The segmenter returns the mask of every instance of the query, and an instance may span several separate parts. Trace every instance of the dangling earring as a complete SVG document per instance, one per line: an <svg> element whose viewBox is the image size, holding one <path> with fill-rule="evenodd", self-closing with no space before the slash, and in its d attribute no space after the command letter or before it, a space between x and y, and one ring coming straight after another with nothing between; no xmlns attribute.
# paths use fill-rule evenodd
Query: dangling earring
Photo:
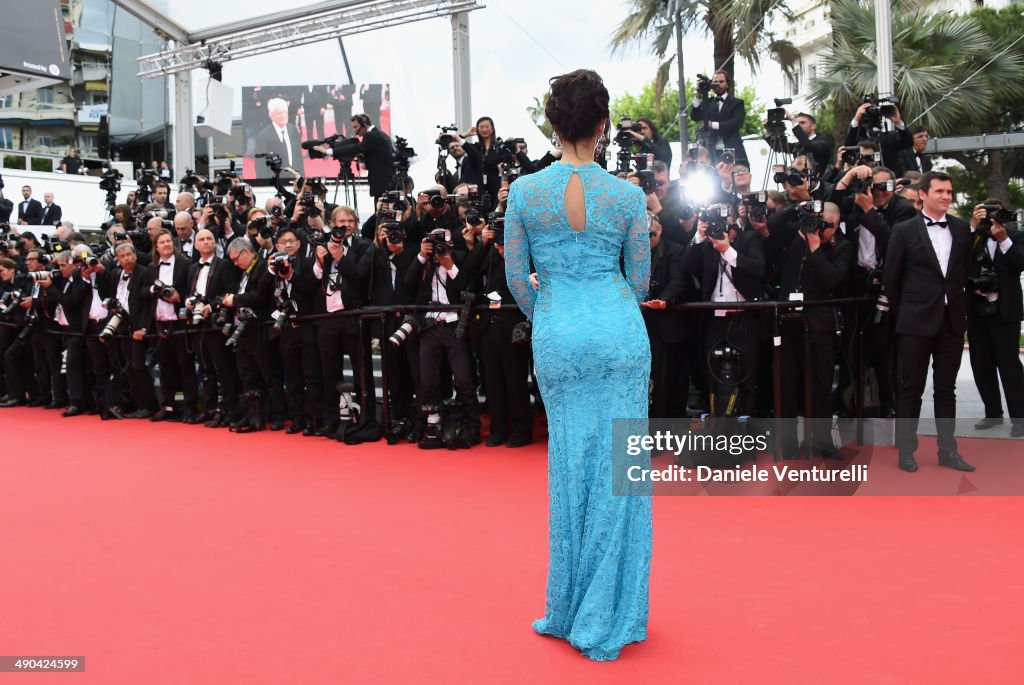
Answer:
<svg viewBox="0 0 1024 685"><path fill-rule="evenodd" d="M597 142L597 146L606 146L609 142L608 137L603 133L598 137Z"/></svg>
<svg viewBox="0 0 1024 685"><path fill-rule="evenodd" d="M552 143L556 149L562 149L562 144L559 136L556 131L552 136Z"/></svg>

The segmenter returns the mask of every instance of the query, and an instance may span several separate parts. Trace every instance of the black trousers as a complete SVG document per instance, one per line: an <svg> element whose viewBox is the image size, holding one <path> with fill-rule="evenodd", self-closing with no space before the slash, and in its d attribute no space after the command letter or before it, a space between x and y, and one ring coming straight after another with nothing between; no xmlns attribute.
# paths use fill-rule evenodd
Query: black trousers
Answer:
<svg viewBox="0 0 1024 685"><path fill-rule="evenodd" d="M733 415L752 415L756 407L757 374L759 350L758 318L756 312L730 312L723 316L711 316L708 321L704 350L705 358L709 360L707 364L709 392L716 393L716 403L725 399L717 397L716 387L719 370L710 353L716 347L725 344L740 352L737 404ZM716 407L711 407L713 413Z"/></svg>
<svg viewBox="0 0 1024 685"><path fill-rule="evenodd" d="M90 320L87 327L87 335L84 339L85 347L92 370L93 380L92 397L99 408L109 408L107 393L111 382L111 366L107 346L96 337L103 330L103 324L98 321Z"/></svg>
<svg viewBox="0 0 1024 685"><path fill-rule="evenodd" d="M390 403L390 421L415 419L414 404L420 393L419 386L419 338L415 335L410 336L397 348L388 341L402 320L388 316L379 336L383 363L387 376L387 386Z"/></svg>
<svg viewBox="0 0 1024 685"><path fill-rule="evenodd" d="M1013 423L1024 422L1024 367L1021 363L1019 349L1019 336L1021 325L1019 321L1007 322L998 314L987 317L980 317L969 314L968 319L969 358L976 384L984 404L986 417L994 418L1003 416L999 385L1001 381L1009 415Z"/></svg>
<svg viewBox="0 0 1024 685"><path fill-rule="evenodd" d="M832 421L832 387L835 359L835 340L823 341L812 334L812 340L807 342L802 323L798 321L788 321L782 325L782 396L783 440L796 446L796 417L801 415L807 418L810 434L805 428L805 439L817 446L835 447L831 435ZM806 406L807 365L810 369L810 406Z"/></svg>
<svg viewBox="0 0 1024 685"><path fill-rule="evenodd" d="M0 326L0 396L13 396L8 394L10 389L7 378L6 364L4 363L5 355L10 346L15 342L19 329Z"/></svg>
<svg viewBox="0 0 1024 685"><path fill-rule="evenodd" d="M138 409L143 409L156 412L158 406L152 376L146 364L146 358L149 345L149 341L145 339L138 341L131 339L129 329L126 324L122 324L117 330L117 335L127 337L116 337L107 344L117 348L120 353L120 358L112 358L111 363L115 377L125 372L133 400ZM112 404L118 404L119 400L115 400Z"/></svg>
<svg viewBox="0 0 1024 685"><path fill-rule="evenodd" d="M323 382L320 354L317 344L317 328L311 323L302 323L295 329L286 323L279 336L278 344L285 371L287 408L289 417L294 421L304 424L309 421L319 422L322 416Z"/></svg>
<svg viewBox="0 0 1024 685"><path fill-rule="evenodd" d="M199 364L201 383L201 398L204 411L220 410L231 420L237 420L240 416L239 398L240 384L234 353L226 347L226 337L216 328L208 328L192 333L193 350Z"/></svg>
<svg viewBox="0 0 1024 685"><path fill-rule="evenodd" d="M481 355L487 386L487 396L490 419L490 434L500 436L512 436L532 439L532 414L528 384L530 352L528 345L515 345L511 343L512 328L524 318L513 316L508 312L488 315L490 320L481 337Z"/></svg>
<svg viewBox="0 0 1024 685"><path fill-rule="evenodd" d="M269 417L271 421L284 421L286 414L286 406L283 388L283 376L272 341L267 340L267 329L253 321L238 342L235 360L243 392L248 393L260 393L269 400Z"/></svg>
<svg viewBox="0 0 1024 685"><path fill-rule="evenodd" d="M32 374L31 353L31 345L33 336L31 332L22 337L23 329L11 329L10 341L4 350L3 361L8 398L24 401L27 392L31 394L34 399L38 399L38 390Z"/></svg>
<svg viewBox="0 0 1024 685"><path fill-rule="evenodd" d="M921 336L902 334L898 336L899 370L900 387L896 410L896 446L900 452L913 454L918 446L917 432L929 361L933 360L933 394L936 422L938 450L941 455L956 451L957 445L954 435L956 411L955 382L961 363L963 348L963 335L954 331L947 307L939 330L934 336Z"/></svg>
<svg viewBox="0 0 1024 685"><path fill-rule="evenodd" d="M653 325L648 329L652 359L652 377L651 400L649 414L650 418L680 418L686 415L689 386L689 360L684 352L684 343L680 341L670 342L665 340Z"/></svg>
<svg viewBox="0 0 1024 685"><path fill-rule="evenodd" d="M63 350L62 343L63 336L60 327L55 324L44 329L41 323L36 326L32 336L33 360L37 379L39 383L42 399L48 397L55 403L67 403L67 391L61 371L62 354Z"/></svg>
<svg viewBox="0 0 1024 685"><path fill-rule="evenodd" d="M198 389L195 359L187 338L183 333L186 329L183 321L159 322L157 327L172 334L167 337L161 337L157 340L155 350L156 360L160 370L160 383L163 405L169 407L173 405L176 393L181 390L183 394L185 411L193 414L197 411L198 401Z"/></svg>
<svg viewBox="0 0 1024 685"><path fill-rule="evenodd" d="M78 335L63 335L63 344L66 351L65 372L68 398L71 405L80 406L88 405L90 390L88 386L88 370L86 366L88 356L85 339Z"/></svg>
<svg viewBox="0 0 1024 685"><path fill-rule="evenodd" d="M451 368L457 397L462 406L466 418L470 421L479 420L480 411L470 367L470 354L466 340L455 338L456 322L434 324L420 334L421 404L439 406L443 399L440 392L442 359L447 359Z"/></svg>
<svg viewBox="0 0 1024 685"><path fill-rule="evenodd" d="M359 330L358 321L355 317L341 316L322 320L317 323L316 333L323 379L322 385L323 391L322 398L323 426L337 426L339 422L339 406L340 394L337 389L337 384L343 381L343 360L345 356L349 357L354 378L355 398L363 405L361 391L364 378L367 385L367 405L362 411L371 411L374 404L374 390L371 367L363 370L363 343Z"/></svg>

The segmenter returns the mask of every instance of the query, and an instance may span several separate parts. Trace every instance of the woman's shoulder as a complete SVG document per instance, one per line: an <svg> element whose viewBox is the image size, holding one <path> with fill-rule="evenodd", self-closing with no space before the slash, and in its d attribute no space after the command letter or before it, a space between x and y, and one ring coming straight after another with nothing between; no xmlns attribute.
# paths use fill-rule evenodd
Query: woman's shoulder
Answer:
<svg viewBox="0 0 1024 685"><path fill-rule="evenodd" d="M617 177L615 174L606 173L608 182L613 192L621 194L625 200L640 201L646 204L646 198L642 190L638 185Z"/></svg>

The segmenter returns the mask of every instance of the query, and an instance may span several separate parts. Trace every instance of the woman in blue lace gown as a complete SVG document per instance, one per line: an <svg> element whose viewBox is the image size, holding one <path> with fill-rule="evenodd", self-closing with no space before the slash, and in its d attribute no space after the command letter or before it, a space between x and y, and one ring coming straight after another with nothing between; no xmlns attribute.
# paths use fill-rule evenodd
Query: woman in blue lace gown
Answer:
<svg viewBox="0 0 1024 685"><path fill-rule="evenodd" d="M615 660L624 645L646 639L652 530L651 499L647 496L612 496L611 450L613 418L646 418L651 349L639 307L650 282L650 251L645 198L639 187L616 178L593 162L596 143L608 130L608 93L597 73L582 70L553 79L546 113L561 141L562 160L536 174L521 177L511 186L505 220L505 252L509 285L521 309L531 321L535 369L549 424L549 567L544 618L534 621L534 631L564 639L593 660ZM531 258L540 288L535 290L529 280ZM620 267L620 256L624 257L625 278Z"/></svg>

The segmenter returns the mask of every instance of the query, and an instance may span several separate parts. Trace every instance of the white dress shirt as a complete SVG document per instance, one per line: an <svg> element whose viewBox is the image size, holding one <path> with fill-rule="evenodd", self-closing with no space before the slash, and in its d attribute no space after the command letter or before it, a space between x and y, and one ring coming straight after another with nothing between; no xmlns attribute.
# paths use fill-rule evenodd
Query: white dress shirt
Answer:
<svg viewBox="0 0 1024 685"><path fill-rule="evenodd" d="M168 322L177 320L177 314L175 304L166 301L158 297L156 309L156 320L161 321ZM173 254L167 261L161 260L159 263L158 274L157 278L166 285L173 286L173 277L175 261Z"/></svg>

